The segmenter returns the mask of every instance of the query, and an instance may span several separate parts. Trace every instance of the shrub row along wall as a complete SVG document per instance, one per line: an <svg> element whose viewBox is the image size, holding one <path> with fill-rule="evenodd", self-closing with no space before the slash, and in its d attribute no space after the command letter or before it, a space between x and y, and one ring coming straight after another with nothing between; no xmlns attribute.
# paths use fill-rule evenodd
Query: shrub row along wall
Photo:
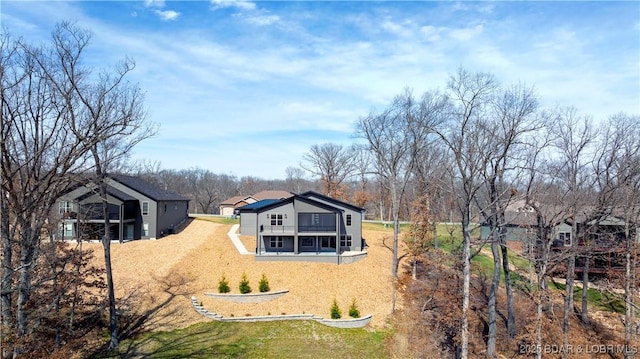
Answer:
<svg viewBox="0 0 640 359"><path fill-rule="evenodd" d="M192 295L192 304L195 310L202 315L210 319L225 322L249 322L268 321L291 320L314 320L322 324L329 326L341 328L360 328L366 326L373 316L369 315L359 318L344 319L334 320L328 319L310 314L271 315L267 316L228 317L223 316L209 311L199 304L196 297Z"/></svg>

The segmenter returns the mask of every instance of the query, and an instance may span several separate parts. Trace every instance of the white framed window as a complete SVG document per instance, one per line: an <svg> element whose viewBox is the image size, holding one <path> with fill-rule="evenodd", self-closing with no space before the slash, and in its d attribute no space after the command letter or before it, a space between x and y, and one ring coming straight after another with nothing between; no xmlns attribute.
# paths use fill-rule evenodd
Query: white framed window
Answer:
<svg viewBox="0 0 640 359"><path fill-rule="evenodd" d="M347 214L346 217L346 226L351 226L352 224L352 216L351 214Z"/></svg>
<svg viewBox="0 0 640 359"><path fill-rule="evenodd" d="M341 247L351 247L352 245L352 237L351 235L347 235L345 236L341 236L341 244L340 242Z"/></svg>
<svg viewBox="0 0 640 359"><path fill-rule="evenodd" d="M144 223L143 226L143 233L142 235L146 237L147 236L149 235L149 225L148 223Z"/></svg>
<svg viewBox="0 0 640 359"><path fill-rule="evenodd" d="M60 202L59 203L59 214L62 214L73 211L73 203L68 201L62 201Z"/></svg>
<svg viewBox="0 0 640 359"><path fill-rule="evenodd" d="M73 237L73 224L71 223L60 223L58 226L58 235L66 239Z"/></svg>
<svg viewBox="0 0 640 359"><path fill-rule="evenodd" d="M281 248L283 247L282 238L277 236L270 238L270 247L273 248Z"/></svg>
<svg viewBox="0 0 640 359"><path fill-rule="evenodd" d="M142 215L149 215L149 202L147 201L143 201L142 204Z"/></svg>
<svg viewBox="0 0 640 359"><path fill-rule="evenodd" d="M268 218L270 219L271 226L282 226L283 224L283 215L281 214L268 214Z"/></svg>
<svg viewBox="0 0 640 359"><path fill-rule="evenodd" d="M560 233L559 234L559 238L565 246L571 246L571 233L569 232L562 232Z"/></svg>

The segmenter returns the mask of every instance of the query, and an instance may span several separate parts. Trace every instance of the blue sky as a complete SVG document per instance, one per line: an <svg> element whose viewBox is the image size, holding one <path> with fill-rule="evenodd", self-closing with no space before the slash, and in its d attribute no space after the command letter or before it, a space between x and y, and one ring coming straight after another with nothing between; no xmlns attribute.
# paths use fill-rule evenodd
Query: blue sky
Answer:
<svg viewBox="0 0 640 359"><path fill-rule="evenodd" d="M410 86L417 93L446 86L447 77L459 68L493 73L504 85L523 83L535 87L544 107L573 106L598 121L620 111L640 115L640 3L635 1L619 2L480 2L258 1L1 1L0 19L4 31L34 41L46 41L56 23L68 19L94 32L86 61L98 67L109 67L127 55L136 61L136 68L129 78L144 90L150 120L161 124L159 135L136 146L133 158L160 162L163 168L178 169L197 167L240 177L285 178L285 168L298 165L311 145L328 142L353 143L354 123L372 110L385 108L393 96Z"/></svg>

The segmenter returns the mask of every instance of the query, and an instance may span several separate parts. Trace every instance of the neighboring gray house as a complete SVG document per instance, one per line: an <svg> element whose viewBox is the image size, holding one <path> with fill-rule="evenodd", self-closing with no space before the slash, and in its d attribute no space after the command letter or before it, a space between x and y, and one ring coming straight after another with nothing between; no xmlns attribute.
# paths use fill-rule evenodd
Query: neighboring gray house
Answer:
<svg viewBox="0 0 640 359"><path fill-rule="evenodd" d="M536 243L536 232L534 229L537 224L537 219L534 210L522 200L516 200L507 207L505 213L505 239L508 246L512 249L526 253L532 249ZM480 224L480 240L487 240L491 234L491 228L488 223L484 222Z"/></svg>
<svg viewBox="0 0 640 359"><path fill-rule="evenodd" d="M188 219L188 199L180 195L166 191L138 177L123 175L109 175L107 179L107 194L110 235L111 239L120 241L140 239L155 239L172 233ZM94 185L87 183L78 185L74 190L59 198L58 213L60 217L60 227L59 236L65 239L100 239L104 232L104 219L101 200Z"/></svg>
<svg viewBox="0 0 640 359"><path fill-rule="evenodd" d="M362 236L362 222L364 209L314 192L307 192L282 199L265 199L236 209L236 214L240 215L240 234L256 237L256 260L295 260L349 263L364 258L366 245Z"/></svg>

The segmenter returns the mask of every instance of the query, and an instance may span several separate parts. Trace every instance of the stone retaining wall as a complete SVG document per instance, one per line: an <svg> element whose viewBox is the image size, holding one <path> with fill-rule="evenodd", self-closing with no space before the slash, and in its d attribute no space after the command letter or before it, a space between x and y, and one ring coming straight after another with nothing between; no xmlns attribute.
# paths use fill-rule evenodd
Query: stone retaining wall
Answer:
<svg viewBox="0 0 640 359"><path fill-rule="evenodd" d="M322 324L339 328L360 328L366 326L373 316L369 315L359 318L339 319L336 320L328 319L310 314L298 314L280 315L258 316L232 317L226 317L206 310L203 306L199 305L196 297L192 295L192 304L195 310L202 315L210 319L225 322L250 322L269 321L292 320L314 320Z"/></svg>
<svg viewBox="0 0 640 359"><path fill-rule="evenodd" d="M204 295L218 299L222 300L231 301L239 303L260 303L270 301L278 298L289 292L289 289L283 290L270 292L250 293L245 294L223 293L211 293L205 292Z"/></svg>

